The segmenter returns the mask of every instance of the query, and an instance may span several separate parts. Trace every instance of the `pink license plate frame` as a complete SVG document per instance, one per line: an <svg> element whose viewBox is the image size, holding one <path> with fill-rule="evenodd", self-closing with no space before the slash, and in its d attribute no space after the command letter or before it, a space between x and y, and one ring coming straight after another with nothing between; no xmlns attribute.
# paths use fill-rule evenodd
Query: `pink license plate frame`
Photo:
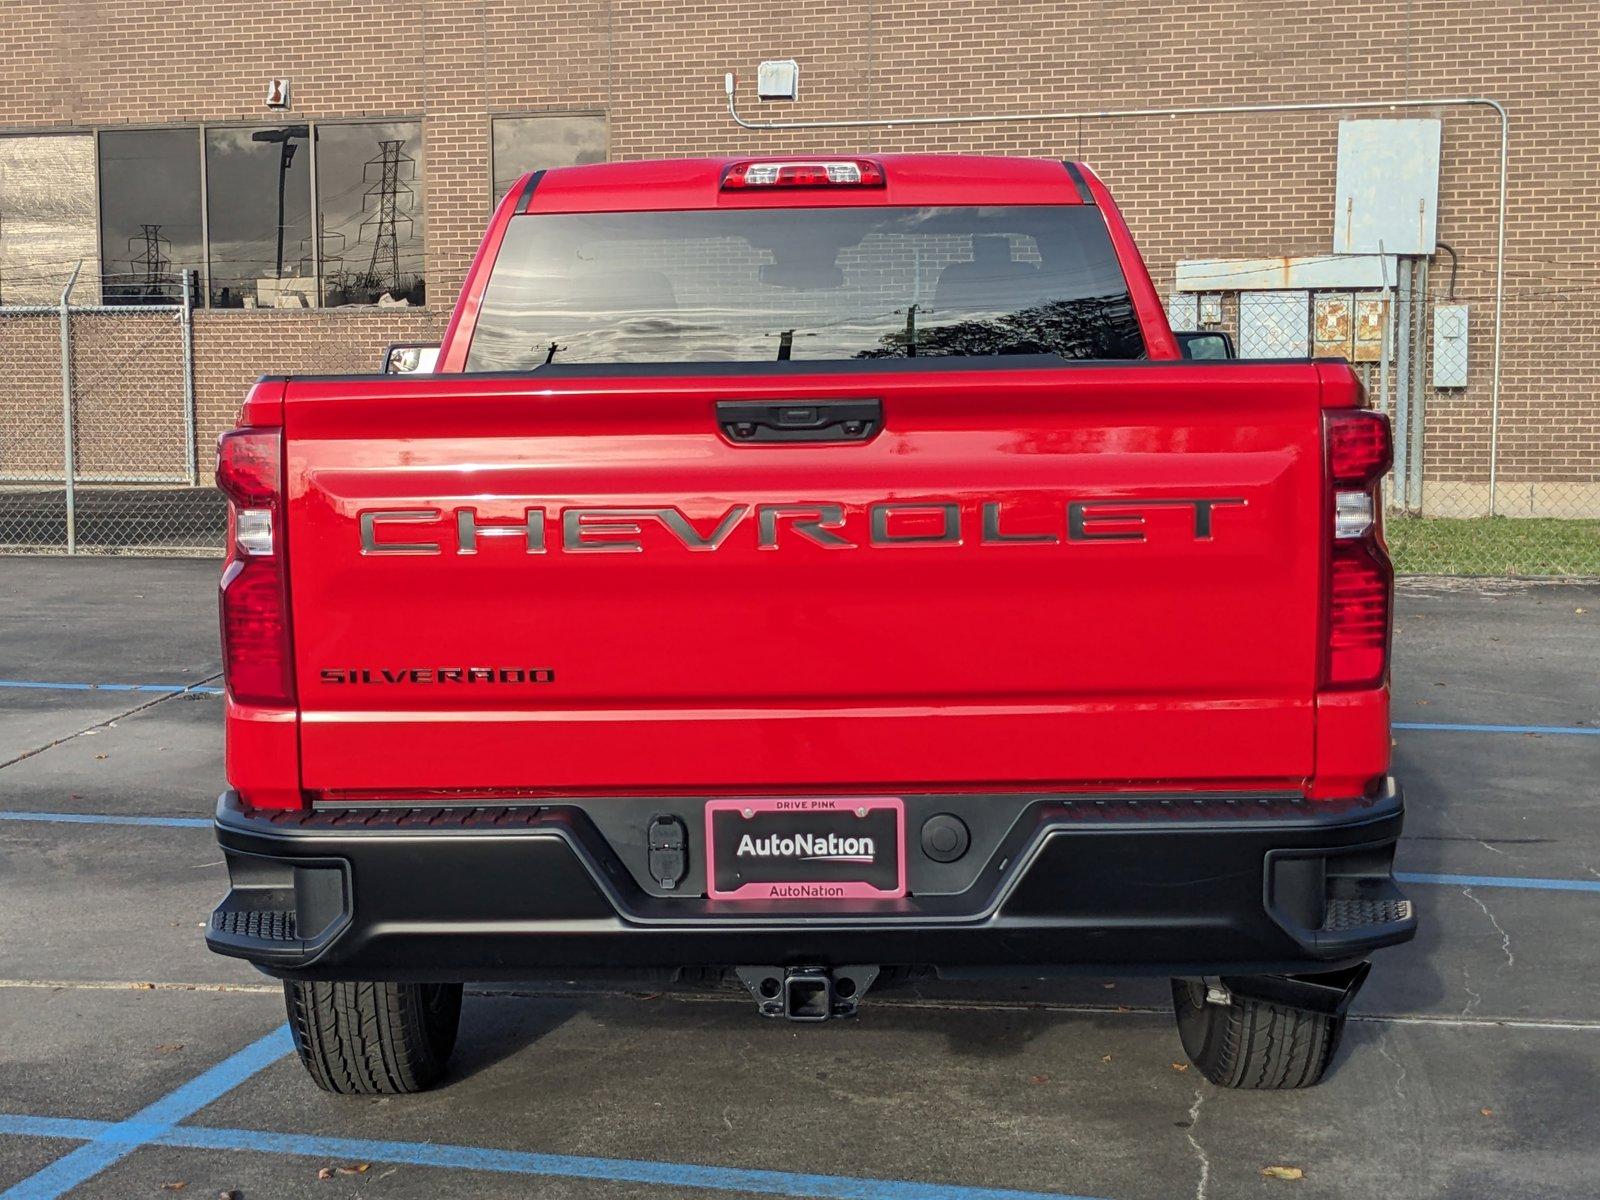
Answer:
<svg viewBox="0 0 1600 1200"><path fill-rule="evenodd" d="M879 900L904 898L906 891L905 805L900 797L773 797L712 799L705 804L706 884L708 898L721 901L773 901L787 903L822 900ZM718 889L716 877L716 838L713 819L718 812L736 811L746 815L777 813L858 813L888 810L894 813L897 871L894 889L882 889L864 880L810 880L752 881L731 890Z"/></svg>

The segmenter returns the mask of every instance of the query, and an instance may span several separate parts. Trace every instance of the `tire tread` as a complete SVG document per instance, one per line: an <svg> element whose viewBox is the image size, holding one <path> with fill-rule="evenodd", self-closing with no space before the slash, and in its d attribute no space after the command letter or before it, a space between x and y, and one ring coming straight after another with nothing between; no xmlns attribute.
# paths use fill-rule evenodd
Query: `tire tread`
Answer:
<svg viewBox="0 0 1600 1200"><path fill-rule="evenodd" d="M1225 1006L1196 1001L1186 981L1173 980L1174 1003L1185 1048L1192 1062L1210 1082L1223 1087L1248 1090L1300 1089L1316 1085L1325 1074L1335 1054L1343 1028L1343 1017L1237 998Z"/></svg>
<svg viewBox="0 0 1600 1200"><path fill-rule="evenodd" d="M404 984L357 981L319 982L285 981L284 990L289 1023L297 1053L314 1082L325 1091L343 1095L388 1095L420 1092L432 1086L442 1074L453 1045L459 1019L461 986L444 984L441 992L428 991L441 985Z"/></svg>

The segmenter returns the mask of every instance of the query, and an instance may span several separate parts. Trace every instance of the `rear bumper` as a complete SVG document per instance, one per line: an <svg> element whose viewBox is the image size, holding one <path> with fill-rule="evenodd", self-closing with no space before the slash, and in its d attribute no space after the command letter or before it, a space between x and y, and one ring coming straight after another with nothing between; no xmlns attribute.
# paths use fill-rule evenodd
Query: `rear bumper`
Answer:
<svg viewBox="0 0 1600 1200"><path fill-rule="evenodd" d="M360 808L280 812L245 809L233 792L220 799L215 827L233 885L212 919L206 940L214 951L250 960L269 974L298 978L476 980L617 974L760 963L934 967L944 974L1046 973L1067 970L1187 975L1292 973L1336 969L1415 935L1415 916L1391 876L1403 814L1401 791L1392 781L1376 799L1312 802L1284 794L1012 797L1005 827L989 839L975 835L966 886L926 889L895 901L734 905L693 894L665 895L641 882L608 800L485 808ZM920 798L937 808L998 804L991 798Z"/></svg>

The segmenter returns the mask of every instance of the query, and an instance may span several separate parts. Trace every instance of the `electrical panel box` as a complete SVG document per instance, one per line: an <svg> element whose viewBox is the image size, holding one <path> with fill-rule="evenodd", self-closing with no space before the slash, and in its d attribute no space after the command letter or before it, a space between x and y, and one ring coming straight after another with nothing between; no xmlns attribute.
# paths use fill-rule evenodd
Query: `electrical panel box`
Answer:
<svg viewBox="0 0 1600 1200"><path fill-rule="evenodd" d="M1386 337L1393 338L1389 300L1383 294L1355 296L1352 362L1380 362L1384 357ZM1395 350L1391 345L1388 349L1388 358L1392 363L1395 358Z"/></svg>
<svg viewBox="0 0 1600 1200"><path fill-rule="evenodd" d="M1435 388L1466 388L1468 380L1468 340L1469 316L1467 304L1436 304L1434 311L1433 351L1432 356L1432 383Z"/></svg>
<svg viewBox="0 0 1600 1200"><path fill-rule="evenodd" d="M1435 249L1442 122L1436 119L1342 120L1339 128L1333 249L1335 254L1431 255Z"/></svg>
<svg viewBox="0 0 1600 1200"><path fill-rule="evenodd" d="M1349 294L1330 293L1315 296L1313 302L1313 354L1317 357L1341 357L1351 361L1354 357L1353 299Z"/></svg>
<svg viewBox="0 0 1600 1200"><path fill-rule="evenodd" d="M776 100L793 101L798 100L798 64L796 60L769 60L760 62L757 73L757 91L759 99L766 101Z"/></svg>

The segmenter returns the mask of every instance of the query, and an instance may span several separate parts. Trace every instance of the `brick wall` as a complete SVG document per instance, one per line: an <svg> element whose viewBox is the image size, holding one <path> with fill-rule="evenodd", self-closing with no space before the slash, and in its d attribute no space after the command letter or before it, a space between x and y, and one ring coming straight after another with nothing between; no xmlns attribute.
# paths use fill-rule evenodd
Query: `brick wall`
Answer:
<svg viewBox="0 0 1600 1200"><path fill-rule="evenodd" d="M0 483L44 477L59 472L62 458L60 327L56 316L9 313L0 308L0 400Z"/></svg>
<svg viewBox="0 0 1600 1200"><path fill-rule="evenodd" d="M724 114L720 73L734 67L748 79L760 58L795 56L802 63L802 102L761 107L760 116L819 118L1432 96L1495 96L1513 115L1500 477L1509 484L1562 484L1600 504L1600 404L1587 377L1589 311L1600 256L1600 207L1592 201L1595 147L1600 144L1600 5L1582 2L1295 5L1222 0L1206 6L1043 0L961 4L827 0L796 10L687 0L323 2L149 4L138 0L9 0L0 27L0 131L272 119L260 103L268 76L291 76L297 120L420 115L424 119L429 312L201 313L195 327L202 450L257 372L370 367L387 341L436 334L478 240L489 204L489 119L496 113L587 110L607 113L612 157L775 151L958 150L1084 157L1111 182L1165 292L1179 258L1317 253L1329 250L1338 114L1096 120L1050 124L766 135L734 128ZM1456 297L1472 304L1471 388L1430 395L1430 477L1480 489L1486 478L1497 125L1486 110L1437 109L1445 128L1439 235L1461 255ZM1435 294L1449 282L1442 255L1431 274ZM7 358L7 378L34 371Z"/></svg>

